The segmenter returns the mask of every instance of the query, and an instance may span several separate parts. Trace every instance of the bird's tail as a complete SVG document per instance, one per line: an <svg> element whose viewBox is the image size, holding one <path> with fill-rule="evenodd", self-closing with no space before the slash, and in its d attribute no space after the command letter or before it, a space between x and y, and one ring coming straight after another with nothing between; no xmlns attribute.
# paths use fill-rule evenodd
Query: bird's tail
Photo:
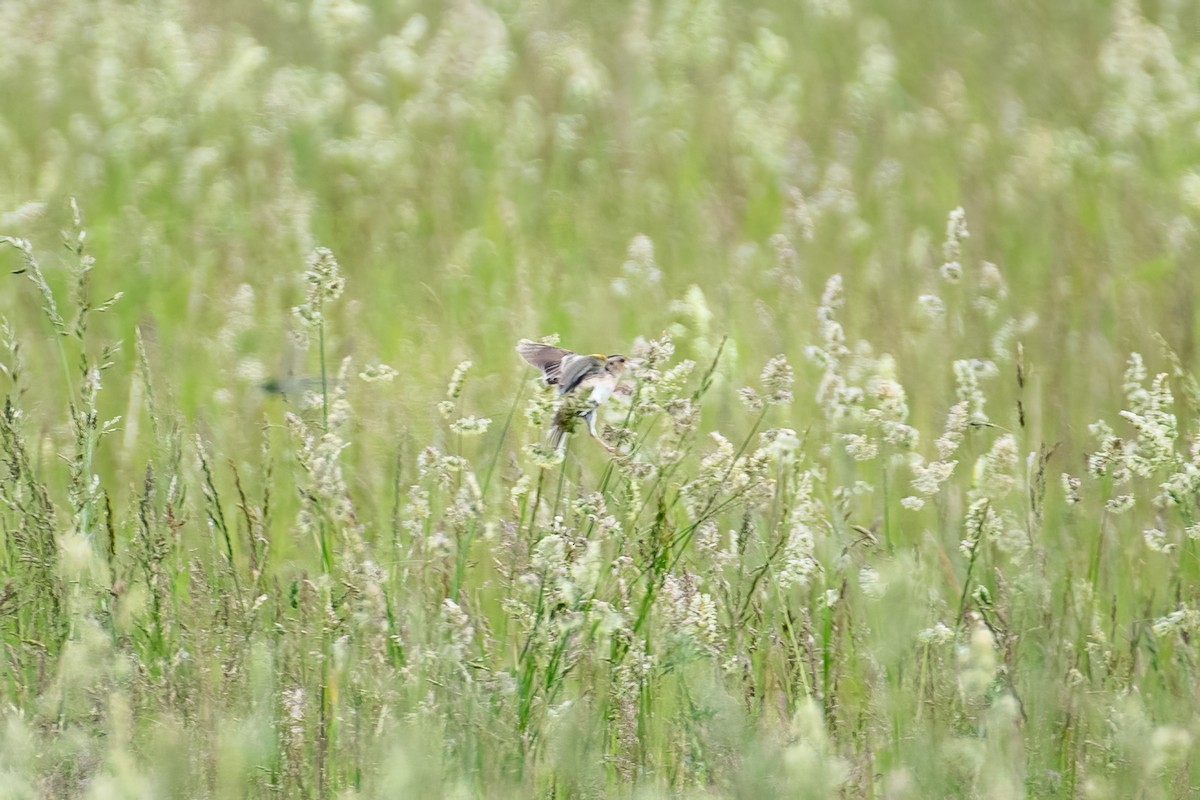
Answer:
<svg viewBox="0 0 1200 800"><path fill-rule="evenodd" d="M591 435L595 436L594 427L594 419L597 405L593 402L588 402L580 408L580 401L572 395L568 395L560 404L556 412L550 429L547 438L549 444L556 449L561 449L564 445L566 435L575 431L580 422L586 424Z"/></svg>
<svg viewBox="0 0 1200 800"><path fill-rule="evenodd" d="M552 424L548 432L547 439L549 445L558 451L565 446L567 434L572 433L576 427L579 417L577 413L565 403L561 403L554 416Z"/></svg>
<svg viewBox="0 0 1200 800"><path fill-rule="evenodd" d="M561 450L565 445L566 434L567 430L556 422L549 430L547 438L548 443L554 450Z"/></svg>

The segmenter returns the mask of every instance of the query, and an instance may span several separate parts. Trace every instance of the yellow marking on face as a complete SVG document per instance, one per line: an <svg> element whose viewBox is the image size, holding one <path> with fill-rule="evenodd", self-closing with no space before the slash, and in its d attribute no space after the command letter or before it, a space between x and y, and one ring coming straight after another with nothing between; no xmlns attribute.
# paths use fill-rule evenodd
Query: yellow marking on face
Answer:
<svg viewBox="0 0 1200 800"><path fill-rule="evenodd" d="M607 356L603 354L595 353L590 355L592 356L591 357L600 359L605 360L607 360Z"/></svg>

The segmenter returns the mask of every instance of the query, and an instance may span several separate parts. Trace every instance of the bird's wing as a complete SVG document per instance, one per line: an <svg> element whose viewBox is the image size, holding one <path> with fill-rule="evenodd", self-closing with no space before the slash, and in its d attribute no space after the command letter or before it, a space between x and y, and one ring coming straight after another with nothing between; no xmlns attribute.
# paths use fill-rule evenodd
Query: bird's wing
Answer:
<svg viewBox="0 0 1200 800"><path fill-rule="evenodd" d="M554 385L558 383L564 359L576 355L570 351L562 348L536 342L526 339L521 339L517 345L517 351L528 363L542 370L547 384Z"/></svg>
<svg viewBox="0 0 1200 800"><path fill-rule="evenodd" d="M561 394L567 394L576 390L584 380L591 376L604 372L605 360L597 356L583 356L575 355L569 359L564 359L562 371L558 379L559 390Z"/></svg>

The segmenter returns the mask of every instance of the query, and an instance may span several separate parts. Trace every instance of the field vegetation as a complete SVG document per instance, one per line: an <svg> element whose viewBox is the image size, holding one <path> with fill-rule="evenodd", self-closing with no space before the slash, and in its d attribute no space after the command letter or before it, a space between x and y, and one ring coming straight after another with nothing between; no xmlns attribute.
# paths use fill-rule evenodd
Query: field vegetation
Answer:
<svg viewBox="0 0 1200 800"><path fill-rule="evenodd" d="M1200 6L1179 0L767 0L355 2L351 0L0 0L0 799L529 797L1188 798L1200 793L1200 355L1196 351L1200 194ZM579 434L559 453L544 444L556 400L513 349L521 336L632 358L625 391L606 404L600 427L616 458Z"/></svg>

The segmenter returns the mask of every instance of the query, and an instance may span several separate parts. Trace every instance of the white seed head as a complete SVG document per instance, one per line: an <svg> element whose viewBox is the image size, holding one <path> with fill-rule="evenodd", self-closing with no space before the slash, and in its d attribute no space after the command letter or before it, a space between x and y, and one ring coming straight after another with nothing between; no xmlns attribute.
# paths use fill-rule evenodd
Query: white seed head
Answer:
<svg viewBox="0 0 1200 800"><path fill-rule="evenodd" d="M785 357L781 354L770 359L764 367L761 376L761 382L767 403L775 405L787 404L792 402L793 398L792 390L794 382L793 372Z"/></svg>
<svg viewBox="0 0 1200 800"><path fill-rule="evenodd" d="M451 423L449 427L455 433L464 436L470 437L479 436L487 432L492 420L489 418L482 418L474 416L468 416L457 420Z"/></svg>
<svg viewBox="0 0 1200 800"><path fill-rule="evenodd" d="M456 400L461 396L466 374L473 364L470 360L464 360L458 364L452 374L447 387L446 396L448 400Z"/></svg>
<svg viewBox="0 0 1200 800"><path fill-rule="evenodd" d="M366 382L390 382L397 376L398 372L387 364L379 363L372 365L368 365L359 374L359 378Z"/></svg>

